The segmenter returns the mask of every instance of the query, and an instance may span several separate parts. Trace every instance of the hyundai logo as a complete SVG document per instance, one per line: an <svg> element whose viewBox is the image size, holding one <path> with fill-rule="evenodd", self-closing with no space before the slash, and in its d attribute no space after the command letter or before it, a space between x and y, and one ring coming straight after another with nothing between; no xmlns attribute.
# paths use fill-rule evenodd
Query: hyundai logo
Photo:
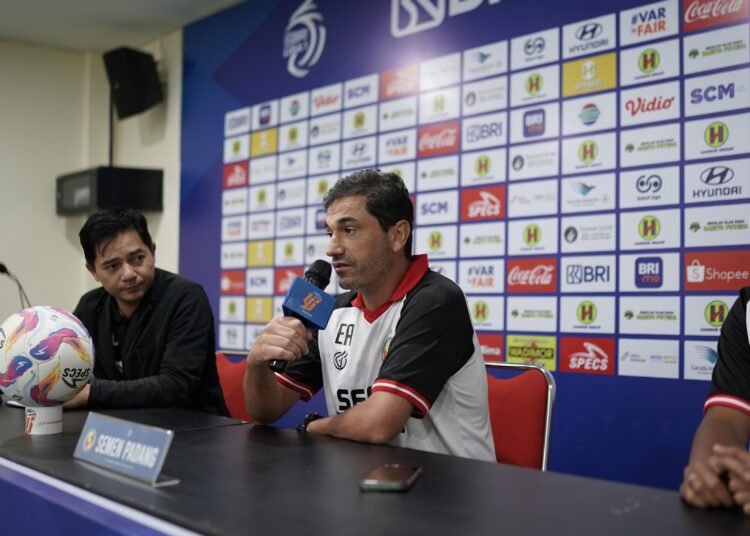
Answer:
<svg viewBox="0 0 750 536"><path fill-rule="evenodd" d="M732 169L725 166L715 166L705 170L701 173L700 180L704 183L710 185L718 185L726 183L732 180L734 176L734 172Z"/></svg>
<svg viewBox="0 0 750 536"><path fill-rule="evenodd" d="M575 35L578 40L584 41L588 41L593 39L599 36L602 32L603 28L600 24L596 23L589 23L585 24L577 29Z"/></svg>

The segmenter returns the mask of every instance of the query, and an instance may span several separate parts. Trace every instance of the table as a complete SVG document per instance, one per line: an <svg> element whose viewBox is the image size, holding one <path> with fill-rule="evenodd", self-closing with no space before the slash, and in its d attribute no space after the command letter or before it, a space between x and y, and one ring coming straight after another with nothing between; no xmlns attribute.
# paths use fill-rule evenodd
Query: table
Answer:
<svg viewBox="0 0 750 536"><path fill-rule="evenodd" d="M750 534L750 520L737 511L699 511L684 506L675 492L560 474L555 474L387 446L369 445L277 428L242 424L237 421L180 410L120 410L119 417L127 416L177 431L163 472L181 479L178 486L156 489L118 477L114 477L71 458L86 412L65 413L63 435L28 437L22 433L23 413L6 407L0 408L0 453L2 457L167 522L172 526L207 534L469 534L518 535L527 534L624 536L655 534L665 535ZM406 493L360 492L357 482L371 469L383 463L422 464L424 473L412 490Z"/></svg>

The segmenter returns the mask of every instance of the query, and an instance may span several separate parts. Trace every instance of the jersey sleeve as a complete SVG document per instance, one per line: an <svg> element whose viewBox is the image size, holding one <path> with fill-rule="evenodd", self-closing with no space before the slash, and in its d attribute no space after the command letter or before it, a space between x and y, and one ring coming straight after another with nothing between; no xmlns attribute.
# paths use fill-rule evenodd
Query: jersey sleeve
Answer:
<svg viewBox="0 0 750 536"><path fill-rule="evenodd" d="M413 417L422 418L427 414L448 380L456 372L468 361L474 352L473 329L463 293L454 283L434 273L428 281L417 286L411 295L406 298L402 312L379 374L372 387L373 392L384 391L403 397L414 406Z"/></svg>
<svg viewBox="0 0 750 536"><path fill-rule="evenodd" d="M750 343L748 339L748 310L747 305L750 298L750 287L742 290L739 297L733 305L727 318L723 324L718 344L718 358L714 368L710 392L704 406L704 410L717 405L732 407L750 415Z"/></svg>

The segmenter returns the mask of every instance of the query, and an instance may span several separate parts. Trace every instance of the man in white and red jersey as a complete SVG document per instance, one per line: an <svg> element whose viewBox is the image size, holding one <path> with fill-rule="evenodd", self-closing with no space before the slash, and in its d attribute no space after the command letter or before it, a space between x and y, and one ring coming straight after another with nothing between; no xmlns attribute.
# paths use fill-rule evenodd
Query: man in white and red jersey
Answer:
<svg viewBox="0 0 750 536"><path fill-rule="evenodd" d="M718 358L713 372L711 389L704 406L704 417L695 435L689 461L684 473L684 479L680 487L680 494L687 503L701 508L740 505L745 513L750 515L750 453L747 449L750 438L750 342L749 338L750 314L748 307L750 300L750 287L742 289L722 327L718 347Z"/></svg>
<svg viewBox="0 0 750 536"><path fill-rule="evenodd" d="M411 256L413 206L400 176L364 169L338 181L325 198L326 224L330 238L327 250L341 287L350 291L337 297L336 307L326 329L313 336L293 317L275 317L263 330L248 354L244 388L247 409L254 422L271 423L286 413L298 399L308 400L323 387L330 417L308 415L300 426L305 431L372 443L384 443L494 462L495 458L488 413L486 373L480 346L473 329L464 295L455 283L429 269L425 255ZM275 373L268 367L271 360L285 360L289 364L283 372Z"/></svg>

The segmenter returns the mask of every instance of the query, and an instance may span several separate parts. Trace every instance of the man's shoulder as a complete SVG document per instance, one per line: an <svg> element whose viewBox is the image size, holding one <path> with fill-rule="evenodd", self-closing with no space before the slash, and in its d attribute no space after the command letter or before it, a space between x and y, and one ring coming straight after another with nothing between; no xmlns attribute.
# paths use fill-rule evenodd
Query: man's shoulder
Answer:
<svg viewBox="0 0 750 536"><path fill-rule="evenodd" d="M201 285L183 276L161 269L156 268L157 280L155 284L160 294L175 293L188 293L197 292L201 294L206 293Z"/></svg>
<svg viewBox="0 0 750 536"><path fill-rule="evenodd" d="M427 299L439 302L446 302L451 303L458 302L465 303L465 298L462 290L455 282L441 274L431 270L427 270L421 279L407 295L406 301Z"/></svg>
<svg viewBox="0 0 750 536"><path fill-rule="evenodd" d="M87 308L96 307L101 301L105 299L108 295L103 287L100 287L89 291L82 295L79 301L77 308Z"/></svg>

